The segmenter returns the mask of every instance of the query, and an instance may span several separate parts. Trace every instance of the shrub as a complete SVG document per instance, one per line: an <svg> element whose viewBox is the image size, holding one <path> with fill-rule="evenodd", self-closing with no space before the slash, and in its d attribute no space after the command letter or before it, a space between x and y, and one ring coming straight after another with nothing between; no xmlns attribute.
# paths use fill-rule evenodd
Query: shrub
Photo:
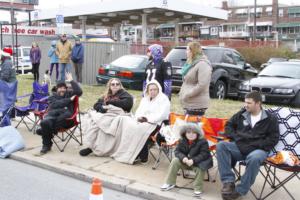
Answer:
<svg viewBox="0 0 300 200"><path fill-rule="evenodd" d="M281 57L290 59L295 58L296 58L296 53L291 51L290 49L282 47L278 48L270 47L244 47L236 49L243 55L246 60L246 62L250 63L252 66L258 69L260 69L261 64L266 63L269 59L271 57Z"/></svg>

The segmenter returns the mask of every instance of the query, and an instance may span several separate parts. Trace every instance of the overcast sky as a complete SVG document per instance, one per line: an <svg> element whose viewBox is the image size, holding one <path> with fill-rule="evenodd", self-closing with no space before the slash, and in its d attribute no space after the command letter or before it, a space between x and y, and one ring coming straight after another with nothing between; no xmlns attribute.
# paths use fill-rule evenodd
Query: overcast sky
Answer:
<svg viewBox="0 0 300 200"><path fill-rule="evenodd" d="M68 7L74 5L82 4L83 2L86 3L90 3L102 1L124 1L122 0L83 0L85 1L79 0L39 0L39 6L36 8L40 9L59 8L59 6L64 6ZM207 5L215 7L221 7L221 2L224 0L211 0L207 1L191 0L186 0L202 5ZM228 0L229 4L238 5L249 5L254 4L254 0ZM291 4L300 5L300 0L279 0L279 3L284 4ZM9 20L10 18L9 12L0 12L1 18L0 20ZM257 4L271 4L273 0L257 0ZM18 13L17 16L18 20L22 19L26 19L28 15L23 13ZM146 1L152 1L150 0L143 0ZM167 1L171 1L173 0L169 0Z"/></svg>

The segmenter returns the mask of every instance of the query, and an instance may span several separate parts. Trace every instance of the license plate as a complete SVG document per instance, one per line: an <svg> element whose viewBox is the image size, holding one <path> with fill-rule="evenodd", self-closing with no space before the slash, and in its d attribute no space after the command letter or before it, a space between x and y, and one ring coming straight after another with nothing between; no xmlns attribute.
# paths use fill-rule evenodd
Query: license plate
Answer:
<svg viewBox="0 0 300 200"><path fill-rule="evenodd" d="M262 94L261 96L262 98L262 102L265 102L266 100L266 96Z"/></svg>
<svg viewBox="0 0 300 200"><path fill-rule="evenodd" d="M108 74L111 75L116 75L116 71L109 71Z"/></svg>

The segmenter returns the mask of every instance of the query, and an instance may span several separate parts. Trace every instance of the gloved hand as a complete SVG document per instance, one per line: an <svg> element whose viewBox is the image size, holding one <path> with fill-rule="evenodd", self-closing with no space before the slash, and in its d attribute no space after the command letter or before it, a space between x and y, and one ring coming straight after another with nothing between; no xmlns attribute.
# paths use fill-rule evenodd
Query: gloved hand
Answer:
<svg viewBox="0 0 300 200"><path fill-rule="evenodd" d="M186 164L188 160L187 156L186 158L185 156L182 161L182 162Z"/></svg>
<svg viewBox="0 0 300 200"><path fill-rule="evenodd" d="M194 162L192 161L194 160L190 159L187 161L186 160L186 164L190 167L192 166Z"/></svg>

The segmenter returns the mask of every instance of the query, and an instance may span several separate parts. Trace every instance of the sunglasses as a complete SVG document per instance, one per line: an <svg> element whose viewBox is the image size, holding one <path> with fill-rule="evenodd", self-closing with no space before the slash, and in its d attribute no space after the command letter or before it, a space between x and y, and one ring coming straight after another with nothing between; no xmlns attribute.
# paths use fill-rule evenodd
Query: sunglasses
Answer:
<svg viewBox="0 0 300 200"><path fill-rule="evenodd" d="M120 86L120 83L112 83L109 85L114 86Z"/></svg>

